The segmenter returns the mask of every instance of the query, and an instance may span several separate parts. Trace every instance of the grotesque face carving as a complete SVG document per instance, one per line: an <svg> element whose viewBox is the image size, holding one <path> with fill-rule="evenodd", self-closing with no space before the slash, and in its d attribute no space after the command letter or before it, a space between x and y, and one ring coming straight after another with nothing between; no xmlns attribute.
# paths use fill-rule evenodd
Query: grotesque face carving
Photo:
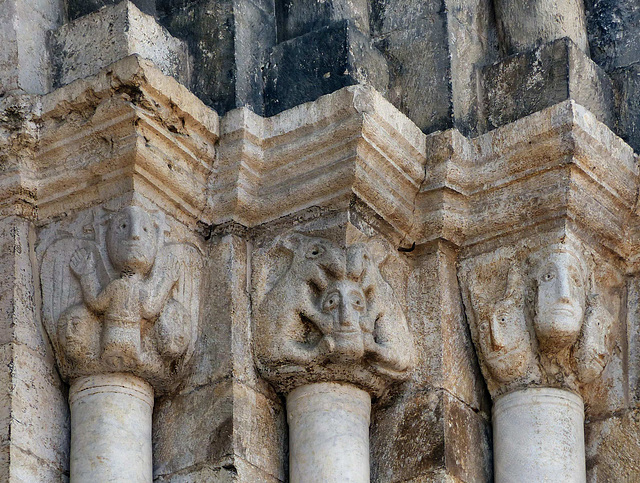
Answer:
<svg viewBox="0 0 640 483"><path fill-rule="evenodd" d="M365 295L358 283L350 280L340 280L331 284L323 295L321 302L322 312L327 316L328 327L320 327L325 335L330 335L334 341L336 353L342 354L342 359L359 359L364 355L363 326L363 319L367 306Z"/></svg>
<svg viewBox="0 0 640 483"><path fill-rule="evenodd" d="M586 276L583 265L577 255L566 249L549 252L543 259L539 259L535 265L533 274L537 288L534 327L538 339L542 344L560 348L573 345L579 337L585 313L585 280Z"/></svg>
<svg viewBox="0 0 640 483"><path fill-rule="evenodd" d="M146 274L152 267L156 256L157 248L157 229L151 217L139 207L129 206L114 215L110 221L107 234L107 246L109 257L114 267L124 273L133 273Z"/></svg>

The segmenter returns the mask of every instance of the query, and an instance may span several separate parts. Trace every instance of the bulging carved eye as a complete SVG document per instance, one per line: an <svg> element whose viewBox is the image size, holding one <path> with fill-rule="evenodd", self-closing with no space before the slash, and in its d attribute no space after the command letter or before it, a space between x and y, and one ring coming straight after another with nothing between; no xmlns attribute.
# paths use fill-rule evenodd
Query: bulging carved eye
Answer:
<svg viewBox="0 0 640 483"><path fill-rule="evenodd" d="M322 246L318 245L313 245L308 251L306 256L311 259L316 258L317 258L324 253L324 249Z"/></svg>
<svg viewBox="0 0 640 483"><path fill-rule="evenodd" d="M120 227L122 229L126 229L127 227L126 223L122 223Z"/></svg>
<svg viewBox="0 0 640 483"><path fill-rule="evenodd" d="M555 277L554 273L548 272L542 275L542 281L547 282L553 280Z"/></svg>
<svg viewBox="0 0 640 483"><path fill-rule="evenodd" d="M326 310L332 310L337 307L339 302L339 298L337 294L331 294L325 301L323 305L323 309Z"/></svg>

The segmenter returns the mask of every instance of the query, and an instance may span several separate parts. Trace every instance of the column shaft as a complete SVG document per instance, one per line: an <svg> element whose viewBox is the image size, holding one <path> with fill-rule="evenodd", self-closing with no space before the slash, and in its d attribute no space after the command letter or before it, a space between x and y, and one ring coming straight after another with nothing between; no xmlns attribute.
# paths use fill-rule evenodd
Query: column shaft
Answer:
<svg viewBox="0 0 640 483"><path fill-rule="evenodd" d="M297 387L287 396L287 414L289 426L290 461L290 483L330 483L335 482L370 483L369 463L369 431L371 404L371 399L368 393L352 385L333 383L315 383Z"/></svg>
<svg viewBox="0 0 640 483"><path fill-rule="evenodd" d="M496 399L493 408L494 463L495 483L535 482L584 483L586 479L584 436L584 406L581 398L573 393L561 389L543 388L529 388L507 394Z"/></svg>
<svg viewBox="0 0 640 483"><path fill-rule="evenodd" d="M153 388L140 378L128 374L112 373L79 378L72 383L69 394L71 417L71 483L83 483L103 481L119 481L133 483L151 483L153 478L152 459L152 433Z"/></svg>

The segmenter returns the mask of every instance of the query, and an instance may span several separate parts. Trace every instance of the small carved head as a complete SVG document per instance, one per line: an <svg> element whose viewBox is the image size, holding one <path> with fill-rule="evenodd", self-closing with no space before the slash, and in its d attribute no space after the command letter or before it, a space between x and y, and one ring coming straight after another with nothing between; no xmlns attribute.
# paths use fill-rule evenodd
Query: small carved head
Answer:
<svg viewBox="0 0 640 483"><path fill-rule="evenodd" d="M586 305L589 276L585 263L578 251L566 245L552 245L532 255L529 259L529 279L533 286L532 295L529 299L530 306L533 310L533 325L538 341L544 349L555 351L574 345L580 335L586 311Z"/></svg>
<svg viewBox="0 0 640 483"><path fill-rule="evenodd" d="M146 211L136 206L128 206L112 216L109 223L106 239L108 254L113 266L122 272L147 274L154 263L158 247L158 226Z"/></svg>

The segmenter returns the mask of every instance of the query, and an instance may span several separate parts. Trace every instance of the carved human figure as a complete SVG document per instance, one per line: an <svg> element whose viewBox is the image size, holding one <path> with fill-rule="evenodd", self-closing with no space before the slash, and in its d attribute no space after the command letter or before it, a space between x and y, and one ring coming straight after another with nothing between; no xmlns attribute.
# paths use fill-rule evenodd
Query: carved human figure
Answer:
<svg viewBox="0 0 640 483"><path fill-rule="evenodd" d="M45 321L64 371L81 374L104 371L130 371L152 377L156 373L169 377L167 367L183 356L192 344L197 313L190 305L195 296L194 283L200 276L190 272L199 262L200 256L194 247L183 244L160 244L160 224L145 210L136 206L128 206L109 216L104 240L89 241L77 238L59 240L47 249L43 261L43 292L45 297ZM52 288L49 283L49 279L61 278ZM70 280L67 273L77 280L77 286ZM108 257L103 257L103 246Z"/></svg>
<svg viewBox="0 0 640 483"><path fill-rule="evenodd" d="M70 265L72 271L79 279L86 306L94 313L102 316L102 358L115 362L121 359L138 360L142 352L141 341L142 321L157 318L167 302L172 289L179 277L179 268L175 257L169 255L165 266L152 271L157 254L157 227L147 213L138 207L130 206L117 213L110 221L106 238L108 255L114 268L119 272L120 276L102 288L98 275L97 265L93 252L86 248L79 248L71 258Z"/></svg>
<svg viewBox="0 0 640 483"><path fill-rule="evenodd" d="M580 253L574 248L563 243L546 247L530 255L522 267L516 265L510 269L504 297L493 305L488 312L480 310L481 317L478 322L478 344L484 363L493 379L500 385L520 380L541 384L549 383L559 373L564 374L562 384L571 384L566 375L574 374L581 383L591 382L602 372L608 360L607 340L612 323L612 316L599 301L599 297L591 292L590 273Z"/></svg>
<svg viewBox="0 0 640 483"><path fill-rule="evenodd" d="M413 345L403 313L388 284L382 277L378 268L382 260L374 255L370 247L364 244L353 245L344 250L328 240L297 234L281 237L267 256L269 260L265 292L256 310L256 355L263 368L272 375L280 371L300 373L300 368L316 370L328 376L333 372L347 373L353 368L369 370L391 378L402 378L411 365L413 354Z"/></svg>

